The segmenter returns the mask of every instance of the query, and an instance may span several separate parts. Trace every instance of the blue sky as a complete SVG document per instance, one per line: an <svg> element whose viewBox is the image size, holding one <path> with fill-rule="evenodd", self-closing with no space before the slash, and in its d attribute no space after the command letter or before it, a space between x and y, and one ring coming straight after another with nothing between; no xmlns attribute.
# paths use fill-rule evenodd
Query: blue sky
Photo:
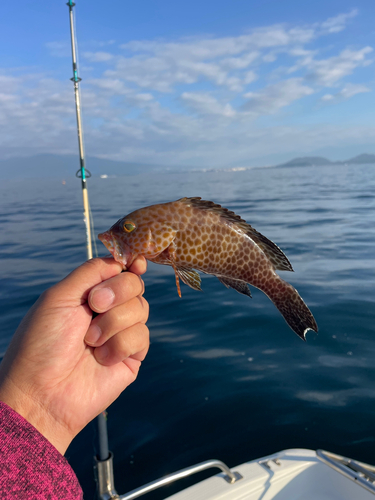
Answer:
<svg viewBox="0 0 375 500"><path fill-rule="evenodd" d="M275 164L296 156L322 155L334 160L347 158L363 152L375 153L374 88L374 1L318 0L312 2L269 0L195 1L171 1L77 0L75 10L85 137L86 154L117 160L187 167L231 167ZM0 26L0 158L48 153L64 154L77 152L71 61L67 0L39 1L20 0L4 3Z"/></svg>

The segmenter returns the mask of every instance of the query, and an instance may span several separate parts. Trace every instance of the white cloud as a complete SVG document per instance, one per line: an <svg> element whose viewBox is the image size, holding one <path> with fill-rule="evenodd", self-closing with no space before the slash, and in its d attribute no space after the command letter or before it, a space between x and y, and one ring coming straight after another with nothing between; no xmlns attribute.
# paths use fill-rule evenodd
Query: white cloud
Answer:
<svg viewBox="0 0 375 500"><path fill-rule="evenodd" d="M115 57L113 55L107 52L102 51L99 51L95 52L84 52L82 56L91 62L106 62L111 60Z"/></svg>
<svg viewBox="0 0 375 500"><path fill-rule="evenodd" d="M292 78L267 87L263 90L257 93L251 92L244 94L245 98L249 99L243 106L243 110L249 112L259 114L271 114L276 112L280 109L289 105L294 101L306 96L311 95L315 91L310 87L303 85L301 78Z"/></svg>
<svg viewBox="0 0 375 500"><path fill-rule="evenodd" d="M2 93L14 93L20 83L20 79L13 76L5 75L0 74L0 88Z"/></svg>
<svg viewBox="0 0 375 500"><path fill-rule="evenodd" d="M348 83L341 91L340 94L343 98L347 99L357 94L362 93L366 93L371 91L371 89L363 85L357 84L352 84Z"/></svg>
<svg viewBox="0 0 375 500"><path fill-rule="evenodd" d="M274 51L269 53L265 54L262 58L264 62L270 63L276 61L277 57Z"/></svg>
<svg viewBox="0 0 375 500"><path fill-rule="evenodd" d="M354 9L348 13L344 13L328 19L322 23L320 27L322 31L328 33L328 34L337 33L345 29L348 20L358 15L358 9Z"/></svg>
<svg viewBox="0 0 375 500"><path fill-rule="evenodd" d="M47 42L45 45L49 52L53 57L71 57L71 42L67 40L62 41L57 41ZM90 49L95 49L114 45L115 41L113 40L106 41L94 41L84 42L80 44L80 47L86 46L92 48ZM100 61L100 54L107 54L104 52L83 52L84 56L88 55L87 59L88 58L93 57L95 61ZM97 59L95 59L95 54L99 54ZM79 55L78 48L79 48L77 45L76 49ZM108 55L113 56L111 54L107 53ZM105 55L102 56L105 57Z"/></svg>
<svg viewBox="0 0 375 500"><path fill-rule="evenodd" d="M259 57L259 51L251 51L239 57L235 57L225 58L221 60L221 67L229 69L245 69Z"/></svg>
<svg viewBox="0 0 375 500"><path fill-rule="evenodd" d="M300 66L307 69L306 79L317 84L324 86L333 86L342 78L351 74L358 67L365 66L371 64L371 60L366 59L366 55L374 50L368 46L356 51L349 49L343 50L339 55L323 60L315 60L310 55L300 62Z"/></svg>
<svg viewBox="0 0 375 500"><path fill-rule="evenodd" d="M258 76L252 71L248 71L244 74L243 83L246 85L251 83L257 80Z"/></svg>
<svg viewBox="0 0 375 500"><path fill-rule="evenodd" d="M4 105L7 103L13 103L17 101L17 96L9 94L1 93L0 94L0 102Z"/></svg>
<svg viewBox="0 0 375 500"><path fill-rule="evenodd" d="M113 95L118 95L129 94L132 90L124 85L123 81L119 79L101 78L91 78L85 82L90 85L98 88L108 92Z"/></svg>
<svg viewBox="0 0 375 500"><path fill-rule="evenodd" d="M243 71L256 61L260 55L259 49L274 47L285 46L295 43L302 43L311 39L314 34L312 29L288 29L283 26L273 26L254 30L249 34L235 37L183 39L172 42L150 41L136 41L120 46L130 55L121 57L118 61L114 69L108 72L107 76L119 77L132 82L141 87L148 87L163 92L170 92L175 84L193 84L203 79L208 80L218 85L227 87L231 90L240 91L247 82L244 78ZM246 72L247 79L250 72Z"/></svg>
<svg viewBox="0 0 375 500"><path fill-rule="evenodd" d="M138 99L141 101L148 102L154 99L153 95L149 93L137 93L139 94L135 94L134 98L137 99Z"/></svg>
<svg viewBox="0 0 375 500"><path fill-rule="evenodd" d="M353 11L312 25L299 26L275 25L258 28L237 36L215 37L204 36L166 40L135 41L123 44L120 55L114 41L81 42L83 57L91 63L90 77L83 76L81 90L87 154L110 158L173 165L177 164L207 166L248 165L253 158L295 150L297 146L306 153L334 144L375 142L374 128L321 124L304 126L304 120L297 117L293 123L293 103L299 102L305 116L314 111L314 104L324 112L319 96L323 93L323 102L341 103L357 94L370 92L369 86L350 82L351 74L365 70L372 47L329 49L334 55L325 59L321 57L327 47L321 45L322 37L334 37L357 13ZM0 73L0 146L4 154L19 154L20 149L42 152L76 152L75 115L73 89L71 82L39 74L8 70ZM55 55L71 55L68 43L50 42L47 47ZM283 110L283 126L274 126L274 121L280 117Z"/></svg>
<svg viewBox="0 0 375 500"><path fill-rule="evenodd" d="M219 103L214 97L206 93L194 93L184 92L181 97L192 108L197 111L201 114L218 115L228 117L233 117L236 113L235 111L229 103L223 104Z"/></svg>
<svg viewBox="0 0 375 500"><path fill-rule="evenodd" d="M360 84L354 84L348 83L345 87L335 94L326 94L321 97L322 101L329 102L335 101L335 102L350 98L360 93L366 93L371 91L370 88Z"/></svg>

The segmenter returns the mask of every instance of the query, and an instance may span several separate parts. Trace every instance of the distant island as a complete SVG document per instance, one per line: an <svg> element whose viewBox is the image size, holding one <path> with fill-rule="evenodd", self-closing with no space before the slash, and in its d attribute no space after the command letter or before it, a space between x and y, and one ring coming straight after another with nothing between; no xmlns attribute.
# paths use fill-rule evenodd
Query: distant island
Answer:
<svg viewBox="0 0 375 500"><path fill-rule="evenodd" d="M361 154L357 156L347 160L341 161L332 161L326 158L322 157L301 157L295 158L285 163L277 165L277 167L289 167L312 166L334 165L357 164L375 164L375 154Z"/></svg>

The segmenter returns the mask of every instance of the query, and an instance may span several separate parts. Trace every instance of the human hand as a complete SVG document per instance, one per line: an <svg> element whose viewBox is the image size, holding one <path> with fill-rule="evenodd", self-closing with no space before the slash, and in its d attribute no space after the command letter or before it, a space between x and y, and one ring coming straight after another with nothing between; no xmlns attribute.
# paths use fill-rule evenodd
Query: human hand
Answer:
<svg viewBox="0 0 375 500"><path fill-rule="evenodd" d="M142 360L146 355L149 344L148 328L145 324L148 317L148 302L142 297L144 285L140 275L147 271L145 258L138 258L132 265L129 272L121 273L122 267L112 259L100 258L87 261L63 280L44 292L25 317L16 332L0 366L0 399L20 414L45 436L63 455L72 439L94 418L114 401L127 386L135 380ZM92 319L92 311L99 314ZM101 332L100 338L95 340Z"/></svg>

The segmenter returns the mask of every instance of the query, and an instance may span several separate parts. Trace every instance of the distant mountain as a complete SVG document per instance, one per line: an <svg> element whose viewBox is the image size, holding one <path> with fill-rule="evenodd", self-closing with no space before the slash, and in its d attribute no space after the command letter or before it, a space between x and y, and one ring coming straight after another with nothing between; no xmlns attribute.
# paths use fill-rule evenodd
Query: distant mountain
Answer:
<svg viewBox="0 0 375 500"><path fill-rule="evenodd" d="M73 176L80 167L78 155L65 155L41 154L36 156L21 158L12 158L0 161L0 178L12 178L51 177L58 177L62 178L66 177ZM109 160L93 157L87 157L85 164L86 168L95 176L106 174L109 175L133 175L139 173L162 170L162 166Z"/></svg>
<svg viewBox="0 0 375 500"><path fill-rule="evenodd" d="M371 154L361 154L342 163L355 164L368 164L375 163L375 155Z"/></svg>
<svg viewBox="0 0 375 500"><path fill-rule="evenodd" d="M323 165L327 165L332 163L331 161L323 157L298 157L278 166L283 167L306 166Z"/></svg>
<svg viewBox="0 0 375 500"><path fill-rule="evenodd" d="M65 155L41 154L30 157L24 157L12 158L0 161L0 179L44 177L57 177L62 179L74 176L79 167L79 160L78 155ZM108 160L95 157L87 157L85 166L91 172L93 176L106 175L111 176L134 175L142 173L155 172L169 170L180 170L177 166L173 168L158 165ZM362 154L348 160L333 162L323 157L300 157L296 158L275 167L282 167L321 166L327 165L356 164L375 163L375 154ZM242 168L238 167L229 170L242 170ZM186 166L184 170L189 169Z"/></svg>
<svg viewBox="0 0 375 500"><path fill-rule="evenodd" d="M362 154L348 160L340 161L331 161L326 158L322 157L299 157L291 160L285 163L276 166L279 167L315 166L332 165L357 164L371 164L375 163L375 154Z"/></svg>

